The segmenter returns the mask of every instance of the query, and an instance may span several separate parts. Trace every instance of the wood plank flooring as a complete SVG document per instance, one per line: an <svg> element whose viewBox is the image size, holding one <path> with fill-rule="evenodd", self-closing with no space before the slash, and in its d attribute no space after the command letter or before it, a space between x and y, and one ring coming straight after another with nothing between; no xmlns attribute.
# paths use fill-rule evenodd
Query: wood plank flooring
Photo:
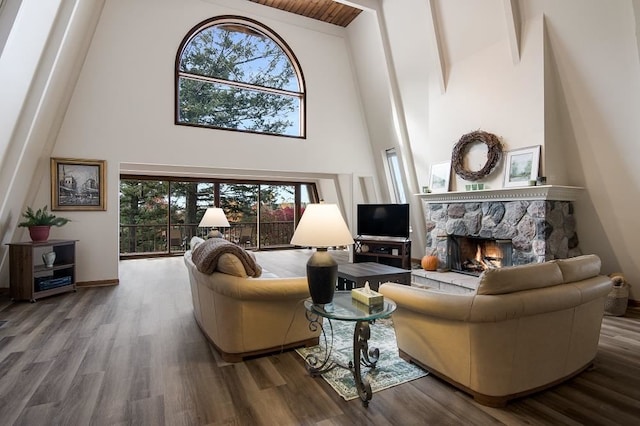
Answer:
<svg viewBox="0 0 640 426"><path fill-rule="evenodd" d="M321 379L309 378L299 355L291 351L233 364L224 363L211 350L194 321L187 273L181 257L122 261L120 265L120 286L87 288L29 303L0 300L0 335L0 425L413 425L435 424L456 425L625 425L640 424L640 309L630 309L625 317L605 317L595 368L562 385L531 397L513 402L503 409L489 408L477 404L469 397L434 377L429 376L375 394L367 409L357 400L345 402ZM285 275L303 273L309 251L258 252L258 260L269 272Z"/></svg>

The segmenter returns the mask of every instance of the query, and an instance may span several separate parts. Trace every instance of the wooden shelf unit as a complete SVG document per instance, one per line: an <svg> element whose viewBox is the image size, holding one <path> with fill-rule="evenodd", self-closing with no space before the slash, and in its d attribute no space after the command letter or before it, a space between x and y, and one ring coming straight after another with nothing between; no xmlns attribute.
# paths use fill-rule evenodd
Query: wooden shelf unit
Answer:
<svg viewBox="0 0 640 426"><path fill-rule="evenodd" d="M354 263L363 262L374 262L404 269L411 269L411 241L406 239L391 239L371 237L356 237L354 240L354 254L353 259Z"/></svg>
<svg viewBox="0 0 640 426"><path fill-rule="evenodd" d="M31 242L9 243L10 267L10 297L14 300L28 300L34 303L37 299L69 291L76 291L75 252L76 240L49 240L42 242ZM53 250L56 254L56 258L52 267L46 267L42 259L42 253ZM52 283L48 280L59 280L68 281L54 287L42 289L41 287Z"/></svg>

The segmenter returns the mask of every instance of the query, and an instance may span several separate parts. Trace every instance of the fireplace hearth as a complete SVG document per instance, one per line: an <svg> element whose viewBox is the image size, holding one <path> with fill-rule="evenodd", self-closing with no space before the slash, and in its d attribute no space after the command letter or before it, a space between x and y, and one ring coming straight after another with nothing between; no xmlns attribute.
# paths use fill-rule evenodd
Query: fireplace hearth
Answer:
<svg viewBox="0 0 640 426"><path fill-rule="evenodd" d="M449 236L450 264L451 271L478 276L485 270L490 269L497 269L503 267L512 265L512 245L511 240L501 240L469 237L463 236Z"/></svg>

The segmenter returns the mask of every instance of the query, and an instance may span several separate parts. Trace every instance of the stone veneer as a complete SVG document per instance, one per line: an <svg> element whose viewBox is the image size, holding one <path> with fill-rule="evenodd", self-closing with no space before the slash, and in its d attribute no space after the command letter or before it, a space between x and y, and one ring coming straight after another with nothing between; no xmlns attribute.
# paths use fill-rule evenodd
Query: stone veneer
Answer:
<svg viewBox="0 0 640 426"><path fill-rule="evenodd" d="M448 249L448 236L452 235L494 239L507 239L512 241L512 257L513 265L542 262L554 259L573 257L581 254L578 239L572 202L553 200L518 200L514 201L434 202L426 202L425 210L427 234L426 243L426 253L435 248L442 266L446 265Z"/></svg>

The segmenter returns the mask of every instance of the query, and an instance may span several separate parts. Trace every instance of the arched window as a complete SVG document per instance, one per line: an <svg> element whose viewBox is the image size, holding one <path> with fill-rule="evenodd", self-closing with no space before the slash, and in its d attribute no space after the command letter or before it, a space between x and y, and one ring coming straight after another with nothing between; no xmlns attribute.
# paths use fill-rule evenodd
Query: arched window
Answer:
<svg viewBox="0 0 640 426"><path fill-rule="evenodd" d="M176 60L176 124L198 126L298 137L305 137L305 101L304 80L298 61L284 41L269 28L253 20L232 16L222 16L206 20L192 28L180 45Z"/></svg>

